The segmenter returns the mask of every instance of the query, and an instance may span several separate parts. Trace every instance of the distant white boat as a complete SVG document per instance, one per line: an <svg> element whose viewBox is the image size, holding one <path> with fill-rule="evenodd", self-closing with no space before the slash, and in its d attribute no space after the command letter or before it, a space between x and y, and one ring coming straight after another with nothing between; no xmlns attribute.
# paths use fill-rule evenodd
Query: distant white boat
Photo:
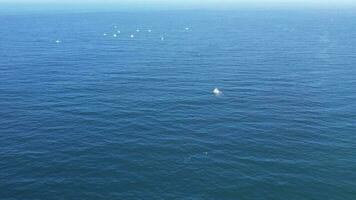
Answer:
<svg viewBox="0 0 356 200"><path fill-rule="evenodd" d="M165 39L162 35L161 40L161 41L165 41L163 40Z"/></svg>
<svg viewBox="0 0 356 200"><path fill-rule="evenodd" d="M119 31L118 29L117 33L121 33L120 29Z"/></svg>
<svg viewBox="0 0 356 200"><path fill-rule="evenodd" d="M113 37L117 37L117 34L113 34Z"/></svg>
<svg viewBox="0 0 356 200"><path fill-rule="evenodd" d="M140 32L139 28L138 30L137 28L136 32Z"/></svg>
<svg viewBox="0 0 356 200"><path fill-rule="evenodd" d="M59 43L61 43L61 41L59 40L54 41L58 44Z"/></svg>
<svg viewBox="0 0 356 200"><path fill-rule="evenodd" d="M188 27L186 27L185 30L187 30L187 31L191 29Z"/></svg>
<svg viewBox="0 0 356 200"><path fill-rule="evenodd" d="M103 36L107 36L106 32L105 34L104 32Z"/></svg>
<svg viewBox="0 0 356 200"><path fill-rule="evenodd" d="M220 95L221 95L222 92L217 88L216 87L213 91L213 94L217 96Z"/></svg>
<svg viewBox="0 0 356 200"><path fill-rule="evenodd" d="M132 34L129 36L132 38L134 38L134 35Z"/></svg>

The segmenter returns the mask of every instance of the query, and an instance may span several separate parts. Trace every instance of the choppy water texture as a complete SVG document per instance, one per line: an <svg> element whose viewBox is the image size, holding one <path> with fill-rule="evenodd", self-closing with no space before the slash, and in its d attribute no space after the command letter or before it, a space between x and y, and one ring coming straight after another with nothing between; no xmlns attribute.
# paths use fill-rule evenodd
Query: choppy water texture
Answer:
<svg viewBox="0 0 356 200"><path fill-rule="evenodd" d="M356 12L287 11L183 12L139 12L83 14L44 14L0 15L0 198L9 200L62 199L189 199L200 200L215 199L332 200L356 199ZM217 86L223 94L216 97L211 91Z"/></svg>

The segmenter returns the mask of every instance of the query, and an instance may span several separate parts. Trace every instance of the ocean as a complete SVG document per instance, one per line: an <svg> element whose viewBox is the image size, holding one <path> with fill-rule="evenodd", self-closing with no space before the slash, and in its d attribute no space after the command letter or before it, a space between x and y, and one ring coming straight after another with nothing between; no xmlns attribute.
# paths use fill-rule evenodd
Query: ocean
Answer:
<svg viewBox="0 0 356 200"><path fill-rule="evenodd" d="M0 200L121 199L258 200L351 200L356 198L356 12L337 10L261 10L201 11L134 11L78 13L42 13L0 14ZM221 91L220 95L212 94L215 87Z"/></svg>

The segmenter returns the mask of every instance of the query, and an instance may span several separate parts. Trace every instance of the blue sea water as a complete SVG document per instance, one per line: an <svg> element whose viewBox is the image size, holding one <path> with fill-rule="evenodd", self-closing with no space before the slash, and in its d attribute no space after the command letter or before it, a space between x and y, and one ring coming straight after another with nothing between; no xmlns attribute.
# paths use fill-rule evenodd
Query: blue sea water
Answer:
<svg viewBox="0 0 356 200"><path fill-rule="evenodd" d="M0 200L75 199L135 199L248 200L252 199L295 200L351 200L356 198L356 12L330 11L188 11L49 14L1 14L0 19ZM212 92L216 86L223 94L215 97Z"/></svg>

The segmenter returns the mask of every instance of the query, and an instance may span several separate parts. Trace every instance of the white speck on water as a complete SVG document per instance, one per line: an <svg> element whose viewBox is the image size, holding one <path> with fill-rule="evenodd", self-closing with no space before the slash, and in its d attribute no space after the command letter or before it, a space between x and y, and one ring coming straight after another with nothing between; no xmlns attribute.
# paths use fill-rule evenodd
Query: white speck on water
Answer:
<svg viewBox="0 0 356 200"><path fill-rule="evenodd" d="M165 39L162 35L161 37L161 41L164 41Z"/></svg>
<svg viewBox="0 0 356 200"><path fill-rule="evenodd" d="M150 30L149 28L148 32L152 32L151 28Z"/></svg>
<svg viewBox="0 0 356 200"><path fill-rule="evenodd" d="M61 41L59 40L54 41L58 44L59 43L61 43Z"/></svg>
<svg viewBox="0 0 356 200"><path fill-rule="evenodd" d="M216 96L218 96L222 94L222 92L217 88L216 87L213 91L213 94Z"/></svg>
<svg viewBox="0 0 356 200"><path fill-rule="evenodd" d="M104 32L103 36L107 36L106 32L105 34Z"/></svg>
<svg viewBox="0 0 356 200"><path fill-rule="evenodd" d="M118 29L117 33L121 33L120 29L119 31Z"/></svg>
<svg viewBox="0 0 356 200"><path fill-rule="evenodd" d="M138 30L137 28L136 32L140 32L139 28Z"/></svg>
<svg viewBox="0 0 356 200"><path fill-rule="evenodd" d="M129 36L132 38L134 38L134 35L132 34Z"/></svg>
<svg viewBox="0 0 356 200"><path fill-rule="evenodd" d="M117 34L113 34L113 37L117 37Z"/></svg>
<svg viewBox="0 0 356 200"><path fill-rule="evenodd" d="M187 31L191 29L188 27L186 27L185 30L187 30Z"/></svg>

